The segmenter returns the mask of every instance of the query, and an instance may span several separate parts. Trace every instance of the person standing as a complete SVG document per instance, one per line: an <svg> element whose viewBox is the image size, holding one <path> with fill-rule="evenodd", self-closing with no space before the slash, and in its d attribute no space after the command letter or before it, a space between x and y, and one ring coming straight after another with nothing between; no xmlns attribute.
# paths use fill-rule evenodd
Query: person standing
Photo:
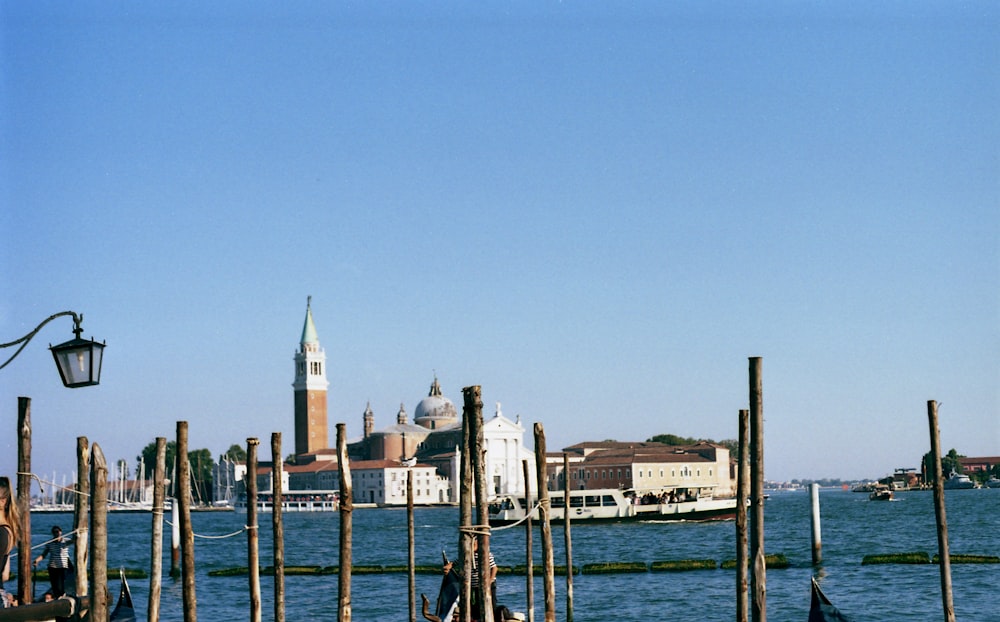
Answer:
<svg viewBox="0 0 1000 622"><path fill-rule="evenodd" d="M480 575L478 565L478 559L479 539L475 537L472 541L472 571L470 579L471 589L471 613L473 620L480 620L481 603L478 595L480 582ZM486 574L492 601L495 608L496 605L496 577L498 572L498 568L492 551L490 551L488 559L489 563L489 567ZM452 562L448 561L443 565L443 572L446 574L451 571L453 566Z"/></svg>
<svg viewBox="0 0 1000 622"><path fill-rule="evenodd" d="M48 570L53 598L58 598L65 594L65 584L66 576L72 567L69 555L69 548L72 543L73 539L63 537L61 528L57 525L52 527L53 539L46 543L42 553L33 561L36 568L45 556L49 557Z"/></svg>
<svg viewBox="0 0 1000 622"><path fill-rule="evenodd" d="M11 551L17 543L20 533L20 517L17 505L13 499L9 478L5 476L0 476L0 609L11 604L4 589L3 585L10 576L9 557Z"/></svg>

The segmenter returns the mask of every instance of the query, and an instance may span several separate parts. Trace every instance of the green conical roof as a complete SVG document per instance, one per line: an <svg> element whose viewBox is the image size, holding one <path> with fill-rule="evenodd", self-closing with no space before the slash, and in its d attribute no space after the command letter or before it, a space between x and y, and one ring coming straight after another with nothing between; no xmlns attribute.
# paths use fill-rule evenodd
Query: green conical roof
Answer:
<svg viewBox="0 0 1000 622"><path fill-rule="evenodd" d="M311 296L309 296L307 300L307 311L301 338L300 343L303 344L308 344L313 343L318 344L318 338L311 311Z"/></svg>

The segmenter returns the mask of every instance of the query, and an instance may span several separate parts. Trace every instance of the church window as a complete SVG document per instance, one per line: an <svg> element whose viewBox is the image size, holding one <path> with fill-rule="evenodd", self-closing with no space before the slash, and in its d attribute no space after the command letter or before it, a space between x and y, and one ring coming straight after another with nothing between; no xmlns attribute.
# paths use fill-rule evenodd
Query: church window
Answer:
<svg viewBox="0 0 1000 622"><path fill-rule="evenodd" d="M697 469L696 474L699 478L701 476L701 472L700 467L699 469Z"/></svg>
<svg viewBox="0 0 1000 622"><path fill-rule="evenodd" d="M711 477L713 476L713 469L709 468L708 472L708 476Z"/></svg>
<svg viewBox="0 0 1000 622"><path fill-rule="evenodd" d="M662 469L660 469L659 473L659 477L662 478L664 477L664 470Z"/></svg>

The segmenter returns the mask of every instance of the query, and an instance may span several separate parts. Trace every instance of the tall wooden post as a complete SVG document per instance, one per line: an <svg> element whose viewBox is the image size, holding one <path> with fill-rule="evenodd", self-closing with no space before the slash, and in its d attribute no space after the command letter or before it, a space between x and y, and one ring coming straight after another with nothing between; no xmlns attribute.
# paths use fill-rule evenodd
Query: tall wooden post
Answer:
<svg viewBox="0 0 1000 622"><path fill-rule="evenodd" d="M472 538L473 476L472 458L473 446L470 436L472 426L471 421L474 415L471 405L463 405L461 457L460 464L461 476L459 496L459 564L461 571L462 585L460 591L459 609L462 622L471 622L471 574L473 565L472 558Z"/></svg>
<svg viewBox="0 0 1000 622"><path fill-rule="evenodd" d="M352 614L351 592L352 554L352 533L353 491L347 449L346 424L337 423L337 446L340 481L340 498L339 511L341 520L339 539L340 551L338 617L339 622L351 622Z"/></svg>
<svg viewBox="0 0 1000 622"><path fill-rule="evenodd" d="M414 473L411 467L407 472L406 488L407 514L408 556L408 610L410 622L416 622L416 598L415 575L415 533L414 510Z"/></svg>
<svg viewBox="0 0 1000 622"><path fill-rule="evenodd" d="M90 622L108 622L110 601L107 579L107 522L108 500L108 466L103 452L98 444L94 443L91 450L91 471L90 546L90 580L92 591L90 599Z"/></svg>
<svg viewBox="0 0 1000 622"><path fill-rule="evenodd" d="M246 490L248 561L248 568L250 599L250 622L262 622L259 552L259 533L257 511L258 488L257 475L259 438L249 437L247 441L247 472L244 479Z"/></svg>
<svg viewBox="0 0 1000 622"><path fill-rule="evenodd" d="M940 578L944 616L945 622L952 622L956 620L953 601L952 586L945 500L944 484L941 462L941 451L938 422L937 401L929 400L927 406L931 443L931 458L933 462L934 492L934 499L940 566Z"/></svg>
<svg viewBox="0 0 1000 622"><path fill-rule="evenodd" d="M18 450L17 485L17 504L21 518L21 528L17 545L19 554L17 559L18 593L22 603L31 603L33 599L31 541L31 514L30 509L31 487L31 447L32 443L31 410L31 397L18 397L18 422L17 426Z"/></svg>
<svg viewBox="0 0 1000 622"><path fill-rule="evenodd" d="M522 469L523 473L525 498L524 505L525 511L528 513L525 521L526 539L526 605L528 622L534 622L533 574L533 556L532 545L533 537L531 513L532 507L532 501L530 491L530 468L528 460L522 460Z"/></svg>
<svg viewBox="0 0 1000 622"><path fill-rule="evenodd" d="M76 596L81 597L87 595L89 590L88 580L89 526L90 484L90 449L87 437L77 437L77 475L76 489L77 493L74 500L74 530L76 534L74 553L74 563L77 570L75 574ZM157 622L151 618L150 622Z"/></svg>
<svg viewBox="0 0 1000 622"><path fill-rule="evenodd" d="M470 430L470 439L473 443L472 459L476 492L477 520L478 541L479 541L478 555L480 607L480 621L485 622L493 622L493 609L491 585L489 574L490 543L488 497L485 462L484 433L482 411L481 389L479 385L462 388L466 406L471 406L473 413L473 426Z"/></svg>
<svg viewBox="0 0 1000 622"><path fill-rule="evenodd" d="M165 497L165 471L166 439L158 436L155 441L155 462L153 480L152 532L151 545L149 596L147 606L147 622L159 622L159 616L162 583L162 543Z"/></svg>
<svg viewBox="0 0 1000 622"><path fill-rule="evenodd" d="M271 437L273 502L272 507L274 586L274 622L285 622L284 533L283 526L283 463L281 445L281 432L274 432Z"/></svg>
<svg viewBox="0 0 1000 622"><path fill-rule="evenodd" d="M194 534L191 522L191 474L188 453L188 421L178 421L176 427L176 458L178 466L179 492L176 502L180 511L181 542L183 602L184 606L184 622L196 622L197 618L196 608L197 604L195 578Z"/></svg>
<svg viewBox="0 0 1000 622"><path fill-rule="evenodd" d="M750 517L750 551L753 563L752 584L752 622L766 622L766 571L764 547L764 462L763 439L763 417L761 363L761 357L751 357L749 361L750 395L750 451L751 495L752 513Z"/></svg>
<svg viewBox="0 0 1000 622"><path fill-rule="evenodd" d="M534 433L536 468L536 475L538 490L539 518L541 527L542 549L544 584L545 622L555 622L555 615L554 561L551 530L549 497L547 486L547 467L545 459L545 438L543 426L537 421L534 425Z"/></svg>
<svg viewBox="0 0 1000 622"><path fill-rule="evenodd" d="M810 486L811 514L811 521L812 561L813 565L819 565L822 561L822 542L820 512L819 484L814 482Z"/></svg>
<svg viewBox="0 0 1000 622"><path fill-rule="evenodd" d="M567 602L566 621L573 622L573 575L572 552L570 505L571 490L570 483L569 458L567 453L563 453L564 497L564 529L566 556L567 573L566 586L566 598Z"/></svg>
<svg viewBox="0 0 1000 622"><path fill-rule="evenodd" d="M736 538L737 542L736 559L736 590L737 622L748 622L748 568L747 545L747 502L749 494L749 475L748 471L749 459L747 448L748 442L748 430L749 410L739 410L739 424L737 484Z"/></svg>

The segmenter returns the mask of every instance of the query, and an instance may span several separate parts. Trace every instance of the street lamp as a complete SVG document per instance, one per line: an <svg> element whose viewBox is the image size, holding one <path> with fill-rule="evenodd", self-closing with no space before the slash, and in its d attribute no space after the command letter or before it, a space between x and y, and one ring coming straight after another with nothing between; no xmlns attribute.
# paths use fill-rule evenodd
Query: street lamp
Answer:
<svg viewBox="0 0 1000 622"><path fill-rule="evenodd" d="M20 353L31 339L48 323L56 318L69 315L73 317L75 338L50 348L64 385L68 388L75 388L99 384L105 343L82 339L80 336L83 331L81 327L82 316L72 311L65 311L53 315L42 322L32 331L18 340L0 345L1 349L21 344L12 356L0 366L2 370Z"/></svg>

